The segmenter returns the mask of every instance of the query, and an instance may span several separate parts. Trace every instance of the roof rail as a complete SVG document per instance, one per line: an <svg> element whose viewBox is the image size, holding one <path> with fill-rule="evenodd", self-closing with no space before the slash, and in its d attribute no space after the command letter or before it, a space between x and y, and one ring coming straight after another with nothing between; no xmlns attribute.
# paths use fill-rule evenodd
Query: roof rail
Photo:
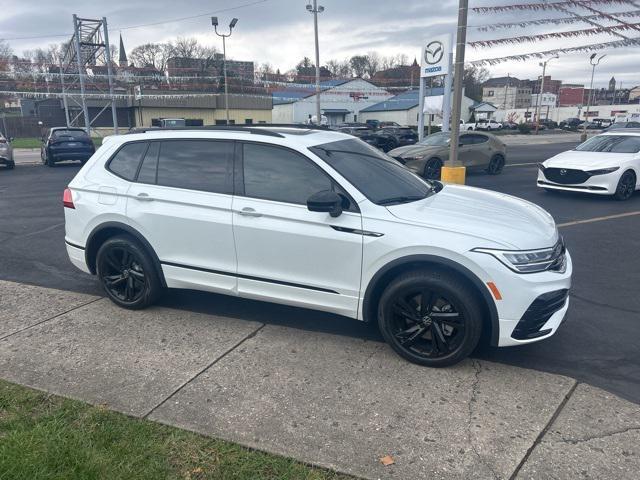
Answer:
<svg viewBox="0 0 640 480"><path fill-rule="evenodd" d="M260 135L284 138L284 135L277 132L256 128L250 125L209 125L205 126L195 126L173 127L134 127L130 133L141 133L163 131L214 131L218 130L227 131L245 132L253 134Z"/></svg>

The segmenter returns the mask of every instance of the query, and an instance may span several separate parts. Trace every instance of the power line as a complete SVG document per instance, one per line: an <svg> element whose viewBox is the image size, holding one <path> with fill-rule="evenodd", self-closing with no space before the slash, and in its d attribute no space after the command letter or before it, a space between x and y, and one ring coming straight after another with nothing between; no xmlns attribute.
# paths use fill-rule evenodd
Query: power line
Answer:
<svg viewBox="0 0 640 480"><path fill-rule="evenodd" d="M114 30L126 30L166 24L171 23L175 23L192 19L211 16L212 15L240 9L252 6L267 2L268 0L257 0L252 2L236 6L205 13L189 16L142 24L117 27L113 27ZM2 40L8 41L46 38L67 37L72 36L71 32L68 33L52 34L32 36L0 38Z"/></svg>

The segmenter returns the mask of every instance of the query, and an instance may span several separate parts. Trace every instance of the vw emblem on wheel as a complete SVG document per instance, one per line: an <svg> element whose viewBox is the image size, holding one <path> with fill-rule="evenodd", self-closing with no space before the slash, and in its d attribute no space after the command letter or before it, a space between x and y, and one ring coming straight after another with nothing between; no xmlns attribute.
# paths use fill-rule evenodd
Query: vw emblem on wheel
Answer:
<svg viewBox="0 0 640 480"><path fill-rule="evenodd" d="M431 41L425 49L424 56L425 62L430 65L438 64L441 61L444 54L444 45L439 41Z"/></svg>
<svg viewBox="0 0 640 480"><path fill-rule="evenodd" d="M561 174L559 175L565 175L567 174L567 170L565 169L561 169L559 173Z"/></svg>

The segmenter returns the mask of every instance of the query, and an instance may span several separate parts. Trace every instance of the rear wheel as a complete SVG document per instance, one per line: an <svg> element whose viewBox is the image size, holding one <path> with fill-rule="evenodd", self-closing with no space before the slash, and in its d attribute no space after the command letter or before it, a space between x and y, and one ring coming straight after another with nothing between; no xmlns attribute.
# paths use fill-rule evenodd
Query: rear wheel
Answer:
<svg viewBox="0 0 640 480"><path fill-rule="evenodd" d="M51 156L47 150L45 150L45 154L44 161L45 165L49 167L54 167L55 165L55 163Z"/></svg>
<svg viewBox="0 0 640 480"><path fill-rule="evenodd" d="M150 256L140 244L134 238L127 235L121 235L109 239L102 244L97 253L96 261L97 275L106 293L113 302L122 307L130 309L141 309L151 305L156 301L162 290L161 283Z"/></svg>
<svg viewBox="0 0 640 480"><path fill-rule="evenodd" d="M636 184L636 177L634 171L629 170L624 172L619 181L616 190L614 194L614 198L619 201L624 201L629 199L633 194L635 190Z"/></svg>
<svg viewBox="0 0 640 480"><path fill-rule="evenodd" d="M505 158L501 155L494 155L491 159L489 164L486 170L487 173L491 175L497 175L501 173L505 164Z"/></svg>
<svg viewBox="0 0 640 480"><path fill-rule="evenodd" d="M403 274L391 282L381 296L378 309L378 321L380 330L385 339L400 356L414 363L432 367L442 367L452 365L467 357L478 344L482 330L482 309L475 292L455 276L443 271L420 270Z"/></svg>
<svg viewBox="0 0 640 480"><path fill-rule="evenodd" d="M430 158L426 163L424 168L423 177L430 180L439 180L441 176L441 170L443 165L442 161L438 158Z"/></svg>

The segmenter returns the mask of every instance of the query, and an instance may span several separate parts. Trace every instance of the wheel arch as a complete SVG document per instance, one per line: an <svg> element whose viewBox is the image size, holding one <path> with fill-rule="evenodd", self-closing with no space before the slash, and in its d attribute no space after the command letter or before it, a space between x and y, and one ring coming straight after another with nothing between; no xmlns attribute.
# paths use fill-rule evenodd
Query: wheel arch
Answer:
<svg viewBox="0 0 640 480"><path fill-rule="evenodd" d="M378 301L384 289L392 279L406 271L423 268L439 268L451 271L469 285L476 291L483 306L483 317L485 326L488 327L488 338L491 346L497 346L499 337L499 319L496 305L488 289L484 284L472 271L456 262L446 258L425 254L407 256L394 260L385 265L376 272L367 285L364 296L362 317L365 322L376 322Z"/></svg>
<svg viewBox="0 0 640 480"><path fill-rule="evenodd" d="M167 286L162 269L160 261L154 249L141 233L134 228L121 222L110 221L101 224L95 227L88 236L85 249L85 260L88 267L92 274L96 274L96 258L98 250L103 243L108 239L114 236L122 234L127 234L139 241L150 256L153 264L163 287Z"/></svg>

